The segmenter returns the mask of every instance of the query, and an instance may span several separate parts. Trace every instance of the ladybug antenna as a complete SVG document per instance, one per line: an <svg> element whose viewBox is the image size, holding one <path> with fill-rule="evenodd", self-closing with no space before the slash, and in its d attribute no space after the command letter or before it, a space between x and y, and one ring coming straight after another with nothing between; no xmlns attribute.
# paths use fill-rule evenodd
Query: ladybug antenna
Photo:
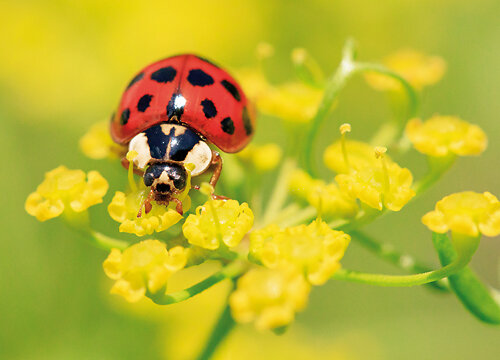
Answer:
<svg viewBox="0 0 500 360"><path fill-rule="evenodd" d="M145 214L147 214L151 211L152 207L151 201L153 200L154 192L152 189L146 199L142 203L138 213L137 216L139 219L142 215L142 209L144 206L145 212Z"/></svg>

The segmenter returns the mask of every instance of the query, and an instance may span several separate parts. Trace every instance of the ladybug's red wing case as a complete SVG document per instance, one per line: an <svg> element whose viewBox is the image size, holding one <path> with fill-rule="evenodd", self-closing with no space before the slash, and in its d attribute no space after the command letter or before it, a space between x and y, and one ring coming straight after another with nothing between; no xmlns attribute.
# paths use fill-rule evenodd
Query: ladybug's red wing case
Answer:
<svg viewBox="0 0 500 360"><path fill-rule="evenodd" d="M225 152L237 152L244 148L253 134L255 122L253 109L249 105L245 95L235 80L225 71L205 60L194 55L181 55L162 60L145 68L133 79L123 95L118 111L112 120L111 133L114 140L123 145L140 132L162 122L173 121L185 124Z"/></svg>
<svg viewBox="0 0 500 360"><path fill-rule="evenodd" d="M222 69L211 63L194 55L186 56L186 63L180 86L180 91L187 100L184 109L181 121L189 126L223 151L231 153L239 151L247 145L253 134L255 124L253 110L249 106L247 99L241 88L232 76Z"/></svg>
<svg viewBox="0 0 500 360"><path fill-rule="evenodd" d="M166 110L168 104L172 96L179 87L180 80L182 75L183 66L185 63L185 56L181 55L165 59L152 64L146 67L133 78L125 90L120 102L119 107L112 120L111 129L111 134L114 141L121 144L125 144L133 138L134 136L152 126L163 121L167 121Z"/></svg>

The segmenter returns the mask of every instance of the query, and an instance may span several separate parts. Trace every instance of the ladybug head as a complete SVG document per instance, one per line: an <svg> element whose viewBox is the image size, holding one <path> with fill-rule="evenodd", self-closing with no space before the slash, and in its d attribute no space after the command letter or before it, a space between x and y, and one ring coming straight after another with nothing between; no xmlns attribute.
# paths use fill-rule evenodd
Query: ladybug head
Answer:
<svg viewBox="0 0 500 360"><path fill-rule="evenodd" d="M185 189L188 175L186 170L182 164L170 162L157 162L150 165L144 174L143 178L144 180L144 184L152 189L155 194L155 201L163 201L168 200L170 194L182 192Z"/></svg>

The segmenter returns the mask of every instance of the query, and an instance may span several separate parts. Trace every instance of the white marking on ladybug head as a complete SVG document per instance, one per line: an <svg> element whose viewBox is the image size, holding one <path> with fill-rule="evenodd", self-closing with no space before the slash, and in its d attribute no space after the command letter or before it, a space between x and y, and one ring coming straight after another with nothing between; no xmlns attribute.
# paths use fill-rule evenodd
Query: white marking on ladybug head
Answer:
<svg viewBox="0 0 500 360"><path fill-rule="evenodd" d="M186 103L186 99L181 95L179 95L175 97L174 103L174 107L177 109L182 108L184 107Z"/></svg>
<svg viewBox="0 0 500 360"><path fill-rule="evenodd" d="M150 148L148 144L148 139L144 133L139 133L130 141L129 146L129 151L135 150L138 154L133 160L135 166L140 169L144 169L148 163L151 159Z"/></svg>
<svg viewBox="0 0 500 360"><path fill-rule="evenodd" d="M204 141L199 141L188 153L184 161L182 161L186 164L190 163L195 166L191 173L192 176L196 176L204 172L210 165L212 158L212 151L208 145Z"/></svg>

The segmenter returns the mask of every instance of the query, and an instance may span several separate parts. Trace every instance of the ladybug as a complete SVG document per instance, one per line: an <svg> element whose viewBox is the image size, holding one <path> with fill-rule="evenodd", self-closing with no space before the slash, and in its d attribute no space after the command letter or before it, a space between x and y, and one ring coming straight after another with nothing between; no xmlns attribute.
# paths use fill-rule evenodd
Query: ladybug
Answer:
<svg viewBox="0 0 500 360"><path fill-rule="evenodd" d="M146 213L151 210L151 200L167 206L172 200L177 203L176 209L182 215L182 203L173 195L180 194L186 188L188 174L183 164L192 163L194 167L190 176L197 176L214 167L209 184L215 187L222 169L222 160L219 153L211 148L209 144L214 145L223 152L234 153L243 149L248 143L253 135L255 124L254 112L240 86L229 73L206 59L190 54L185 54L167 58L149 65L140 71L129 83L123 94L117 111L113 116L111 122L111 136L116 143L127 146L129 151L135 150L138 154L133 160L134 172L143 176L144 184L151 189L149 195L144 204ZM128 169L129 162L124 157L121 163Z"/></svg>

